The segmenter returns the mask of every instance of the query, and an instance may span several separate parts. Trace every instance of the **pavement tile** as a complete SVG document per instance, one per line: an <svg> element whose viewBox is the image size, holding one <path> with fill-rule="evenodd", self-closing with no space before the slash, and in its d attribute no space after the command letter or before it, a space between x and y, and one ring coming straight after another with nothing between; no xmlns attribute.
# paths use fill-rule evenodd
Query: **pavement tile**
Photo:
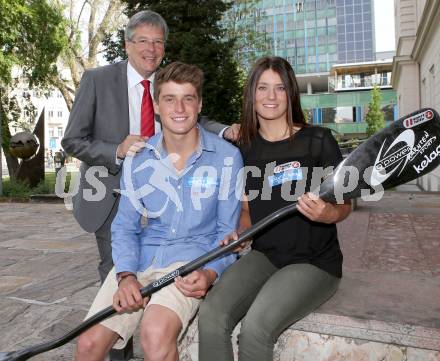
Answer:
<svg viewBox="0 0 440 361"><path fill-rule="evenodd" d="M7 276L6 276L0 276L0 294L7 294L13 292L22 287L32 282L32 278L30 277Z"/></svg>
<svg viewBox="0 0 440 361"><path fill-rule="evenodd" d="M76 266L61 274L58 274L50 278L44 278L7 295L21 298L37 300L43 302L49 302L66 297L70 297L81 290L95 285L98 278L96 274L96 257L93 261Z"/></svg>
<svg viewBox="0 0 440 361"><path fill-rule="evenodd" d="M344 275L339 289L336 295L319 308L319 313L332 314L350 317L356 319L364 319L381 321L387 323L398 323L410 325L414 325L440 330L440 285L440 277L424 276L398 272L384 272L380 270L372 270L368 271L353 271Z"/></svg>
<svg viewBox="0 0 440 361"><path fill-rule="evenodd" d="M345 220L337 225L339 238L342 251L344 255L344 259L343 266L345 271L360 269L364 269L363 260L363 253L366 245L368 232L369 220L370 216L369 212L355 211Z"/></svg>

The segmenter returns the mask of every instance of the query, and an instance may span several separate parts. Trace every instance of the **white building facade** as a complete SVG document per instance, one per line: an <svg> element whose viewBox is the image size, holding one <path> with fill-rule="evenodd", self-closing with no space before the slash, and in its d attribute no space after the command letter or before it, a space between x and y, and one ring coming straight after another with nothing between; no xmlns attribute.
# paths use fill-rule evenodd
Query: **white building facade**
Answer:
<svg viewBox="0 0 440 361"><path fill-rule="evenodd" d="M397 90L399 117L424 107L431 107L440 112L440 0L395 0L396 30L396 54L393 65L392 85ZM418 180L418 184L423 190L432 191L440 191L440 170L436 169L429 175Z"/></svg>

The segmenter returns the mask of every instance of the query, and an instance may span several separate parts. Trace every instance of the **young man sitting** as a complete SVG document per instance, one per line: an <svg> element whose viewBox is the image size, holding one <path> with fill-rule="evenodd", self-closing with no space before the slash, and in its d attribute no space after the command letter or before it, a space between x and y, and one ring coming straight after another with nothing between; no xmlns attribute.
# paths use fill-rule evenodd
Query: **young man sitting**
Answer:
<svg viewBox="0 0 440 361"><path fill-rule="evenodd" d="M197 118L202 106L203 72L195 66L176 62L165 67L156 76L154 94L154 109L160 116L162 123L162 132L149 139L147 143L140 142L135 144L130 156L125 159L121 181L121 196L118 212L112 226L112 251L115 266L108 276L95 299L87 317L112 304L118 314L87 330L78 340L76 360L103 360L111 347L122 348L134 332L137 325L141 320L141 342L146 360L178 360L177 339L197 310L200 300L219 276L235 259L235 255L228 255L213 261L155 293L148 299L142 299L139 289L144 286L219 245L219 241L236 229L240 212L240 189L236 189L239 171L242 167L242 159L238 149L216 136L205 131L197 125Z"/></svg>

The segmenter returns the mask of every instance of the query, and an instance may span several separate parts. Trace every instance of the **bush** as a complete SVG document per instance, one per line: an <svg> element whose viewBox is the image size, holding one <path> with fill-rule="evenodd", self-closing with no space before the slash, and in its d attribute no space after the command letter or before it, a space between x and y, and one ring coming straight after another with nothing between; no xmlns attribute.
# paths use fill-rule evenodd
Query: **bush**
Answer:
<svg viewBox="0 0 440 361"><path fill-rule="evenodd" d="M3 196L6 197L18 198L22 197L27 198L29 197L31 193L31 189L27 183L22 181L9 180L5 180L3 183Z"/></svg>
<svg viewBox="0 0 440 361"><path fill-rule="evenodd" d="M379 87L375 85L371 93L372 97L368 107L368 112L366 116L365 120L367 124L367 136L370 137L385 127L384 115L380 108L381 104L381 92Z"/></svg>
<svg viewBox="0 0 440 361"><path fill-rule="evenodd" d="M31 189L31 194L53 194L54 192L54 185L46 182L40 182L36 187Z"/></svg>
<svg viewBox="0 0 440 361"><path fill-rule="evenodd" d="M28 198L34 194L54 194L55 190L55 182L56 180L54 172L45 173L45 180L37 185L36 187L32 188L25 182L18 180L11 180L7 178L3 180L3 197L20 198ZM69 188L70 177L70 173L68 173L66 178L65 191L66 193Z"/></svg>

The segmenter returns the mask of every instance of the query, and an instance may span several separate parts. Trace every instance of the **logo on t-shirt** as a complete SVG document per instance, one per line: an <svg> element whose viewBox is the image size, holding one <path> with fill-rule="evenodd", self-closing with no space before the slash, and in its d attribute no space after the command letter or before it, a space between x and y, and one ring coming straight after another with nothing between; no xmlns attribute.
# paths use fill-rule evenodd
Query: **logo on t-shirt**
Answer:
<svg viewBox="0 0 440 361"><path fill-rule="evenodd" d="M279 165L274 168L274 175L268 177L269 185L272 187L279 185L286 182L296 180L294 181L302 180L303 176L300 162L296 161L291 161L286 163Z"/></svg>

